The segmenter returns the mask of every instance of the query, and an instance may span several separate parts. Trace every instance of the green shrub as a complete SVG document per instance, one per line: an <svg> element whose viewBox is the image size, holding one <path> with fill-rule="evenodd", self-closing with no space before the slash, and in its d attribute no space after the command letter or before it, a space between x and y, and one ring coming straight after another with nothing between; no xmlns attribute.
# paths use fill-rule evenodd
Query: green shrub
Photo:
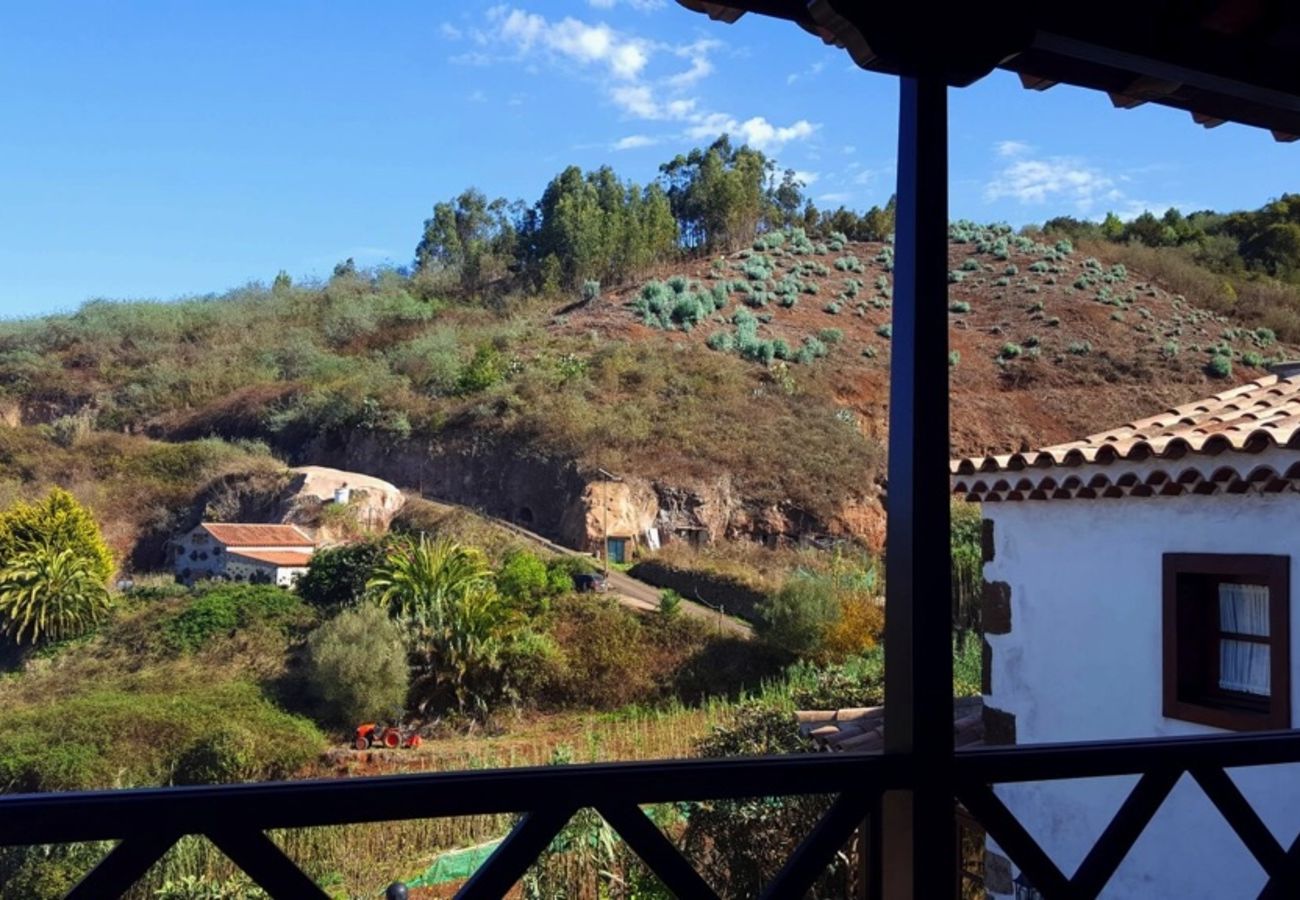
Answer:
<svg viewBox="0 0 1300 900"><path fill-rule="evenodd" d="M178 615L162 625L163 640L169 647L182 652L193 652L201 648L217 635L260 625L285 629L310 621L310 614L300 598L282 588L270 585L221 585L203 588Z"/></svg>
<svg viewBox="0 0 1300 900"><path fill-rule="evenodd" d="M5 727L0 733L0 782L10 791L52 791L166 784L210 775L221 780L287 778L324 749L324 738L311 722L278 709L256 685L241 681L219 681L190 677L154 681L126 678L72 686L67 693L32 705L6 709Z"/></svg>
<svg viewBox="0 0 1300 900"><path fill-rule="evenodd" d="M574 707L611 708L649 699L655 694L653 680L641 651L644 637L640 621L610 598L557 603L555 624L551 632L564 652L565 662L561 680L557 688L561 702Z"/></svg>
<svg viewBox="0 0 1300 900"><path fill-rule="evenodd" d="M113 557L91 512L79 503L70 492L55 487L41 500L34 503L19 502L0 513L0 566L17 554L43 547L72 551L73 555L86 560L93 577L102 584L106 583L116 569Z"/></svg>
<svg viewBox="0 0 1300 900"><path fill-rule="evenodd" d="M723 352L729 352L733 350L735 346L735 342L731 333L722 331L717 331L710 334L706 340L706 345L711 349Z"/></svg>
<svg viewBox="0 0 1300 900"><path fill-rule="evenodd" d="M951 270L948 274L948 282L951 284L961 283L965 277L965 272L958 270Z"/></svg>
<svg viewBox="0 0 1300 900"><path fill-rule="evenodd" d="M1265 363L1264 358L1260 353L1253 351L1248 351L1243 353L1241 358L1243 364L1252 367L1259 368L1263 367Z"/></svg>
<svg viewBox="0 0 1300 900"><path fill-rule="evenodd" d="M958 314L963 314L970 313L971 309L971 304L964 301L955 301L950 304L949 309L950 312Z"/></svg>
<svg viewBox="0 0 1300 900"><path fill-rule="evenodd" d="M600 281L596 280L585 280L582 286L582 291L581 295L584 302L591 302L599 298L601 289Z"/></svg>
<svg viewBox="0 0 1300 900"><path fill-rule="evenodd" d="M714 884L728 897L757 897L777 874L783 861L792 856L803 837L812 831L829 806L829 797L810 796L707 801L689 804L686 830L682 838L684 851L698 871L710 872ZM697 754L706 757L733 757L739 755L781 755L811 751L811 743L794 727L789 709L749 701L738 708L729 723L716 728L697 745ZM842 896L846 857L839 853L808 895L819 897Z"/></svg>
<svg viewBox="0 0 1300 900"><path fill-rule="evenodd" d="M1224 355L1214 355L1206 367L1207 374L1215 378L1229 378L1232 374L1232 362L1231 357Z"/></svg>
<svg viewBox="0 0 1300 900"><path fill-rule="evenodd" d="M956 368L960 361L960 355L959 351L954 350L949 352L948 357L948 362L949 368Z"/></svg>
<svg viewBox="0 0 1300 900"><path fill-rule="evenodd" d="M823 311L829 314L836 315L841 311L841 305L837 302L830 302L823 307Z"/></svg>
<svg viewBox="0 0 1300 900"><path fill-rule="evenodd" d="M500 353L495 347L486 344L478 347L471 359L460 372L457 382L457 391L463 395L472 395L486 390L504 380L506 364Z"/></svg>
<svg viewBox="0 0 1300 900"><path fill-rule="evenodd" d="M818 331L818 339L827 344L837 344L842 340L843 336L842 330L837 328L825 328Z"/></svg>
<svg viewBox="0 0 1300 900"><path fill-rule="evenodd" d="M797 658L817 656L822 652L827 636L840 615L839 602L827 580L809 576L790 578L783 587L759 605L756 629L759 636L772 645Z"/></svg>
<svg viewBox="0 0 1300 900"><path fill-rule="evenodd" d="M496 574L496 581L498 589L505 598L517 604L533 604L545 598L550 593L547 566L537 555L526 550L517 550L508 555Z"/></svg>
<svg viewBox="0 0 1300 900"><path fill-rule="evenodd" d="M878 351L876 347L869 345L862 349L862 356L869 358L874 358L878 355Z"/></svg>
<svg viewBox="0 0 1300 900"><path fill-rule="evenodd" d="M405 706L410 678L402 628L377 606L366 604L342 612L313 632L308 641L309 653L308 673L310 686L317 696L326 719L341 725L355 725L359 722L399 718Z"/></svg>
<svg viewBox="0 0 1300 900"><path fill-rule="evenodd" d="M675 619L681 615L682 607L682 598L677 591L670 589L660 591L657 611L660 617L669 620Z"/></svg>
<svg viewBox="0 0 1300 900"><path fill-rule="evenodd" d="M1021 346L1015 343L1009 342L1003 344L999 352L999 358L1006 360L1013 359L1022 355L1022 350Z"/></svg>
<svg viewBox="0 0 1300 900"><path fill-rule="evenodd" d="M892 335L892 325L887 323L879 326L875 329L875 333L879 336L886 339L890 339Z"/></svg>
<svg viewBox="0 0 1300 900"><path fill-rule="evenodd" d="M112 600L95 567L93 559L77 553L73 548L48 544L19 551L5 558L0 569L0 628L20 644L26 639L33 643L43 640L62 640L83 634L108 615Z"/></svg>
<svg viewBox="0 0 1300 900"><path fill-rule="evenodd" d="M332 609L355 603L364 593L365 585L373 567L386 550L385 539L367 539L320 549L313 554L306 572L296 581L295 590L306 603L319 608Z"/></svg>
<svg viewBox="0 0 1300 900"><path fill-rule="evenodd" d="M1067 346L1067 352L1073 355L1089 355L1092 351L1092 344L1088 341L1072 342Z"/></svg>

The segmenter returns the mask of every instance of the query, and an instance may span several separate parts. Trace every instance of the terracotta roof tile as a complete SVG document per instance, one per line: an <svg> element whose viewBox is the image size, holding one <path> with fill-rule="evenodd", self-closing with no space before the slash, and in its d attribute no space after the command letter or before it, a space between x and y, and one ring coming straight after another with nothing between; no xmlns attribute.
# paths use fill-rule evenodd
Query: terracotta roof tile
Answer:
<svg viewBox="0 0 1300 900"><path fill-rule="evenodd" d="M953 493L975 500L1055 499L1065 497L1165 496L1177 494L1284 490L1300 473L1290 468L1280 472L1266 467L1247 472L1240 462L1209 472L1205 464L1220 453L1260 453L1273 448L1300 450L1300 376L1270 376L1082 439L1029 452L958 459L950 463ZM1147 460L1172 461L1199 456L1198 466L1168 466L1140 480L1131 473L1113 475L1103 470L1082 478L1045 476L1043 469L1099 466ZM1020 478L996 477L1021 472L1031 477Z"/></svg>
<svg viewBox="0 0 1300 900"><path fill-rule="evenodd" d="M315 547L315 542L294 525L274 524L206 523L200 524L213 538L230 547L253 546Z"/></svg>
<svg viewBox="0 0 1300 900"><path fill-rule="evenodd" d="M796 719L800 732L811 739L818 749L830 751L884 752L885 707L881 706L870 707L833 710L809 710L796 712ZM957 748L977 745L983 741L982 698L954 699L954 743Z"/></svg>
<svg viewBox="0 0 1300 900"><path fill-rule="evenodd" d="M312 554L308 551L231 551L230 556L282 567L306 567L310 562Z"/></svg>

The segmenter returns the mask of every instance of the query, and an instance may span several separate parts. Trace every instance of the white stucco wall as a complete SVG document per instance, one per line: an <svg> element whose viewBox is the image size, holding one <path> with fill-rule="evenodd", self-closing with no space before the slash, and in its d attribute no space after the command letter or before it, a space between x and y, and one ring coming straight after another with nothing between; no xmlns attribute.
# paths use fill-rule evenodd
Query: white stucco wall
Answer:
<svg viewBox="0 0 1300 900"><path fill-rule="evenodd" d="M1292 646L1300 649L1300 568L1300 495L1288 493L987 503L982 510L994 523L994 559L984 567L987 580L1008 582L1011 590L1011 633L987 637L992 651L992 692L985 703L1016 715L1017 744L1216 733L1217 729L1162 717L1162 553L1170 552L1290 554L1292 558ZM1106 898L1231 898L1255 896L1267 880L1259 867L1192 780L1184 776L1103 893ZM1067 875L1072 873L1137 779L1128 778L1002 786L997 792ZM1285 848L1300 830L1300 765L1238 770L1231 775ZM1293 723L1300 723L1300 691L1293 690ZM1292 651L1295 671L1300 653Z"/></svg>
<svg viewBox="0 0 1300 900"><path fill-rule="evenodd" d="M292 587L301 576L307 572L307 567L291 566L277 566L269 563L244 559L232 555L225 567L223 574L231 580L254 583L257 578L264 579L265 583L274 584L281 587Z"/></svg>

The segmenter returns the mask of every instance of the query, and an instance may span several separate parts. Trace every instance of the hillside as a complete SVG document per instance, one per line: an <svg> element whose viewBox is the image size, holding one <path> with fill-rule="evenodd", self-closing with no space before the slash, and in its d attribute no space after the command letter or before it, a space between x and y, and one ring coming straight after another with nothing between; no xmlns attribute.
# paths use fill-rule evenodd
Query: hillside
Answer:
<svg viewBox="0 0 1300 900"><path fill-rule="evenodd" d="M576 542L572 523L590 515L584 489L599 467L619 474L660 524L733 537L851 534L877 547L883 535L880 490L886 424L892 248L886 243L810 240L797 230L762 235L750 250L659 267L653 279L581 298L552 294L485 305L441 300L421 276L342 270L324 284L252 286L219 296L168 303L90 303L74 314L0 325L0 410L12 428L3 434L0 487L10 494L30 493L43 483L65 483L110 514L119 550L145 535L154 543L218 472L189 462L129 462L162 453L166 443L218 438L265 441L282 459L365 471L421 493L479 507ZM1064 242L1044 244L1001 228L955 223L950 255L954 453L975 453L1059 442L1255 377L1268 362L1293 353L1266 329L1245 330L1103 255L1095 260ZM180 480L158 495L128 488L139 477ZM117 478L126 487L119 502L100 497Z"/></svg>
<svg viewBox="0 0 1300 900"><path fill-rule="evenodd" d="M1048 245L1001 231L960 223L953 226L949 257L953 452L955 456L999 452L1069 440L1263 374L1268 363L1293 357L1294 348L1280 344L1268 329L1248 330L1197 305L1197 298L1173 294L1160 283L1107 258L1085 256L1065 242ZM707 347L761 361L768 352L790 357L789 378L852 412L866 434L883 442L887 420L893 247L885 243L809 242L794 252L786 241L760 241L754 249L664 270L650 286L636 285L570 315L560 328L577 334L593 329L609 339L635 342L663 338L678 344ZM683 295L725 296L722 306L691 323ZM751 345L740 346L746 315L754 317ZM818 359L807 363L809 342ZM649 308L658 303L666 318Z"/></svg>

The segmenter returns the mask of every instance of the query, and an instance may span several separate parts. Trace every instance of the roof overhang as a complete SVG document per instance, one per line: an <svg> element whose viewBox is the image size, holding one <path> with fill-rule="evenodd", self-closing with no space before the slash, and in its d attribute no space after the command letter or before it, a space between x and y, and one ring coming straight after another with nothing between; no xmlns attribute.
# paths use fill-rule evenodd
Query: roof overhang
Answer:
<svg viewBox="0 0 1300 900"><path fill-rule="evenodd" d="M1228 120L1267 129L1279 140L1297 140L1300 127L1300 4L1274 0L1160 0L1156 2L1097 0L1087 4L1057 4L1010 0L992 5L933 3L920 0L902 4L848 2L844 0L678 0L680 5L730 24L747 12L790 20L829 44L844 48L861 68L896 75L938 75L954 86L965 86L999 68L1018 74L1026 88L1041 90L1063 83L1105 92L1117 107L1130 108L1149 102L1184 110L1198 123L1212 128Z"/></svg>

